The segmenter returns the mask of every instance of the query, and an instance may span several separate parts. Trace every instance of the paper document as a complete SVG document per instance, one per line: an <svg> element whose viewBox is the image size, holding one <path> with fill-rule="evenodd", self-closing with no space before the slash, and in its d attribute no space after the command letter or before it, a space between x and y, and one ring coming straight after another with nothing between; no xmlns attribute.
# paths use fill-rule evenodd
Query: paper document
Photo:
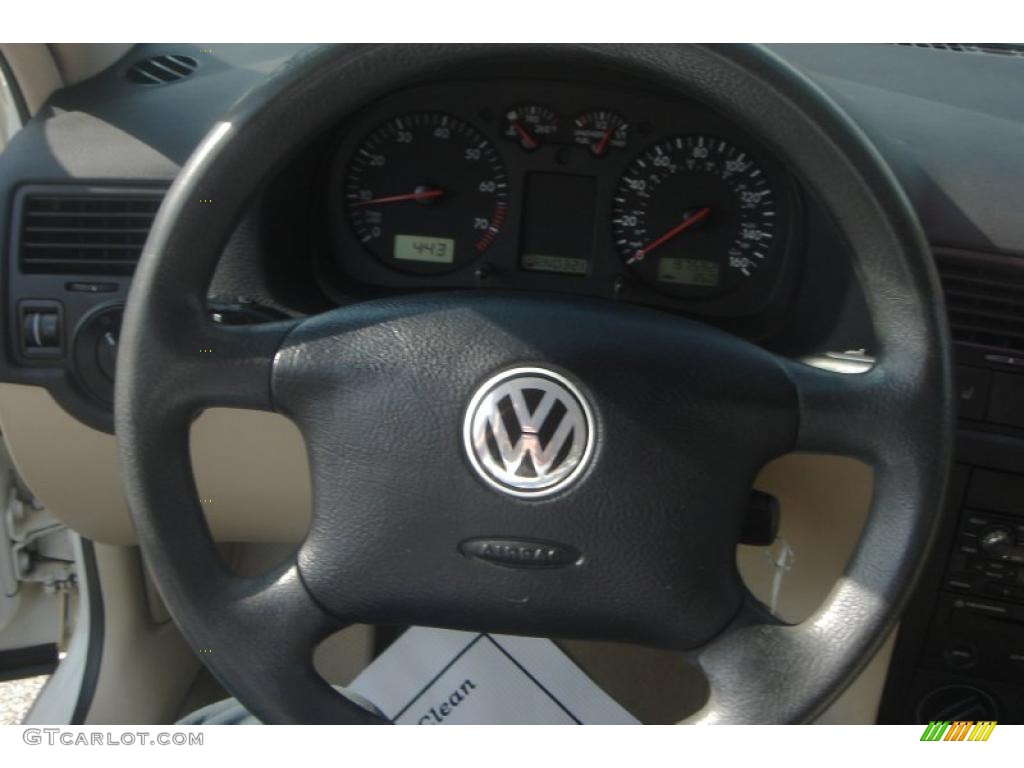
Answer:
<svg viewBox="0 0 1024 768"><path fill-rule="evenodd" d="M638 724L637 720L599 688L550 640L416 627L407 631L357 677L349 688L375 704L393 722L405 724Z"/></svg>

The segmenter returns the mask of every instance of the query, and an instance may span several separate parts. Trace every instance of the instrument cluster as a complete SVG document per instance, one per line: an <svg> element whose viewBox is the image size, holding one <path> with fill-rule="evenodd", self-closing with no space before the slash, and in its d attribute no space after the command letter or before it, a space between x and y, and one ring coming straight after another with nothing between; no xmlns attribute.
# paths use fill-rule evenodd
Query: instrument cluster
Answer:
<svg viewBox="0 0 1024 768"><path fill-rule="evenodd" d="M346 290L369 289L483 288L545 290L604 297L722 317L752 315L766 307L795 266L799 200L795 184L780 163L745 130L695 102L569 81L460 81L419 87L396 93L364 109L345 125L332 165L329 196L335 270Z"/></svg>

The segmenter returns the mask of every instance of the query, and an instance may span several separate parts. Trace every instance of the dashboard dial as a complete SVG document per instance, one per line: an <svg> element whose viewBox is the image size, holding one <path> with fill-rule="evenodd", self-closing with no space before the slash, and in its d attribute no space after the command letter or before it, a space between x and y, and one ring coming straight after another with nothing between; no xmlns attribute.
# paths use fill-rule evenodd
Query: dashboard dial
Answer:
<svg viewBox="0 0 1024 768"><path fill-rule="evenodd" d="M467 265L487 250L500 233L508 208L508 184L505 169L497 152L478 130L460 119L442 113L416 112L392 118L368 135L353 151L343 182L344 202L354 234L370 254L389 266L404 271L423 274L446 272Z"/></svg>
<svg viewBox="0 0 1024 768"><path fill-rule="evenodd" d="M623 149L628 145L629 127L624 118L616 113L606 110L593 110L580 115L574 120L573 135L573 143L586 146L595 157L600 157L604 156L613 149Z"/></svg>
<svg viewBox="0 0 1024 768"><path fill-rule="evenodd" d="M779 257L780 239L775 194L769 177L748 153L726 140L707 135L680 136L655 144L632 161L621 178L613 198L613 236L622 259L639 278L661 291L681 297L698 298L732 292Z"/></svg>
<svg viewBox="0 0 1024 768"><path fill-rule="evenodd" d="M558 118L549 108L536 104L521 104L506 110L504 136L518 143L523 149L530 150L536 149L547 139L557 133L559 125Z"/></svg>

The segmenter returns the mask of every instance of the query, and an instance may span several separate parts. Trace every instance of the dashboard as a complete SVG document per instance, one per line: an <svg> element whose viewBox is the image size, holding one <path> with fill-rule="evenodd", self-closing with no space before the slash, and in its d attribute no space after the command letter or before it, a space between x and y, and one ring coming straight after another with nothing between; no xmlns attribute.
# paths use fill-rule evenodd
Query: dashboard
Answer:
<svg viewBox="0 0 1024 768"><path fill-rule="evenodd" d="M749 134L699 104L577 82L542 80L487 80L435 84L402 91L369 106L343 126L331 165L329 192L334 260L343 281L375 289L495 288L556 291L625 301L712 316L747 316L765 309L798 261L799 204L796 185L776 159Z"/></svg>
<svg viewBox="0 0 1024 768"><path fill-rule="evenodd" d="M615 73L530 69L472 73L459 80L408 83L345 118L273 176L239 223L210 286L210 312L232 323L310 314L343 304L406 292L461 290L543 291L634 303L708 322L792 357L873 348L870 318L842 241L800 179L758 137L757 125L739 125L697 103ZM898 723L946 711L938 691L984 707L960 719L1024 717L1024 566L1010 561L1024 544L1024 304L1024 223L1017 191L1024 174L1024 67L1022 57L889 45L776 47L774 51L807 74L852 117L879 150L915 207L943 278L958 362L960 424L946 523L903 625L880 719ZM30 485L65 492L64 514L99 540L130 542L133 534L120 495L110 406L117 321L148 226L164 194L201 139L236 98L259 83L295 49L229 45L212 57L193 45L141 45L108 71L61 91L17 134L0 158L4 344L0 372L5 437ZM306 482L305 468L286 474L275 454L261 473L248 473L218 493L223 510L236 492L238 529L250 534L260 474L279 492L279 475ZM170 53L193 57L196 73L175 83L140 87L125 76L136 60ZM205 471L217 478L238 444L270 444L266 422L244 432L217 424ZM52 253L28 239L60 221L67 239ZM266 521L292 503L283 491Z"/></svg>

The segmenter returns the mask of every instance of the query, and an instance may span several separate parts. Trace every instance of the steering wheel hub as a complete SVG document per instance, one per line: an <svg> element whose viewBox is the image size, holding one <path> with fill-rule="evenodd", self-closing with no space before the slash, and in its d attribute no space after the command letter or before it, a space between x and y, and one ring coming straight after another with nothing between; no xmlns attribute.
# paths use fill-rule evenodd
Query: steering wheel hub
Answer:
<svg viewBox="0 0 1024 768"><path fill-rule="evenodd" d="M314 520L298 559L304 581L319 602L342 620L391 624L432 624L533 634L625 640L685 648L701 644L720 630L739 608L742 591L735 565L735 547L753 477L764 463L794 446L798 398L783 366L758 347L701 324L673 320L649 310L585 300L480 292L416 296L354 305L301 322L285 339L273 362L274 403L306 433L314 487ZM458 544L481 536L559 542L580 553L573 566L556 571L512 569L461 555ZM482 473L501 470L504 482L533 483L538 473L563 472L543 493L496 491L497 478ZM531 460L533 475L518 475Z"/></svg>

